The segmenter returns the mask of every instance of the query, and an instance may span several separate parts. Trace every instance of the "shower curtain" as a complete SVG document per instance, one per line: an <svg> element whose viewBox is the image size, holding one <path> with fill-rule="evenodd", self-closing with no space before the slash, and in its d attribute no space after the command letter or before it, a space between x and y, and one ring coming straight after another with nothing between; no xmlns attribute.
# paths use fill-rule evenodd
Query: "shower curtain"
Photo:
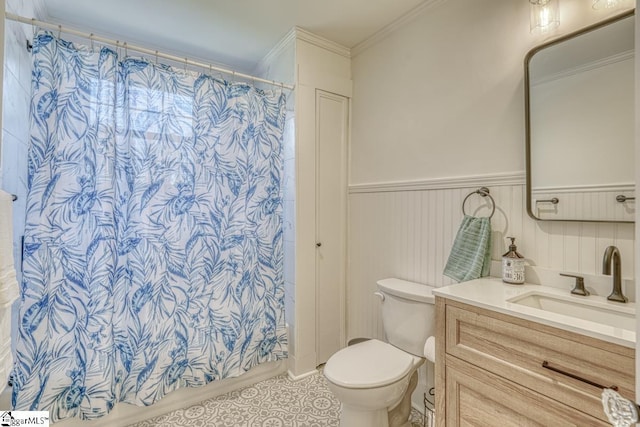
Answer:
<svg viewBox="0 0 640 427"><path fill-rule="evenodd" d="M95 51L56 38L42 31L34 39L27 214L23 253L23 278L12 405L18 410L49 410L53 421L69 417L91 419L106 415L118 401L148 406L176 388L203 385L215 380L239 375L259 363L286 358L281 210L282 138L285 110L285 96L138 59L122 58L108 47Z"/></svg>

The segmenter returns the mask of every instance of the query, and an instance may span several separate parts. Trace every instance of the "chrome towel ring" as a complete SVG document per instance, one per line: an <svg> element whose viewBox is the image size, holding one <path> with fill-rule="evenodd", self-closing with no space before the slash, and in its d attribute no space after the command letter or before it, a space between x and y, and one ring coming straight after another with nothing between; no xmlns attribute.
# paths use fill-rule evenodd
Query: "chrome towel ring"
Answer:
<svg viewBox="0 0 640 427"><path fill-rule="evenodd" d="M468 194L464 199L462 205L462 210L464 215L467 215L465 211L465 204L467 200L471 195L476 194L477 194L483 197L487 197L491 200L492 206L492 210L488 218L492 218L495 212L495 202L493 198L490 194L490 190L486 187L482 187Z"/></svg>

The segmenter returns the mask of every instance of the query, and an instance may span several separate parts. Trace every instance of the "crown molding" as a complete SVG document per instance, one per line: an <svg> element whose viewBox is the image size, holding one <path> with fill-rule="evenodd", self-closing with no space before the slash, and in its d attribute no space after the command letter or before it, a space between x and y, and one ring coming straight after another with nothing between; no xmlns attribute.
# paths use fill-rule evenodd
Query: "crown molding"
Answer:
<svg viewBox="0 0 640 427"><path fill-rule="evenodd" d="M291 43L294 43L299 40L304 41L326 50L350 59L350 49L330 40L314 34L297 26L294 26L257 64L253 69L254 74L260 74L271 61L289 47Z"/></svg>
<svg viewBox="0 0 640 427"><path fill-rule="evenodd" d="M513 172L465 176L406 181L399 181L378 183L349 185L349 194L364 193L394 192L405 191L416 191L463 188L478 186L492 186L525 185L525 171Z"/></svg>
<svg viewBox="0 0 640 427"><path fill-rule="evenodd" d="M371 36L351 48L351 57L353 58L379 42L386 38L399 29L408 24L426 11L442 4L449 0L425 0L425 1L378 31Z"/></svg>
<svg viewBox="0 0 640 427"><path fill-rule="evenodd" d="M304 41L324 49L342 56L347 58L351 58L351 50L348 48L342 45L320 36L314 34L300 27L294 27L296 35L297 40Z"/></svg>
<svg viewBox="0 0 640 427"><path fill-rule="evenodd" d="M289 30L281 40L258 62L252 71L255 73L264 69L266 65L270 63L293 43L296 39L296 27L294 27Z"/></svg>

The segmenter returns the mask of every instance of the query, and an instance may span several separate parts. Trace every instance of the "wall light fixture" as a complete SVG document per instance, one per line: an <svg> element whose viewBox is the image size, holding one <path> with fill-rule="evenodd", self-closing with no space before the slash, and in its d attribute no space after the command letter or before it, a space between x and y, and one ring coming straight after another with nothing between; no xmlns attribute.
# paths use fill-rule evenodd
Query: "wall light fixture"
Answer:
<svg viewBox="0 0 640 427"><path fill-rule="evenodd" d="M558 27L560 23L559 10L559 0L529 0L530 6L530 29L531 33L541 34L546 33ZM602 0L605 1L616 1L614 0Z"/></svg>

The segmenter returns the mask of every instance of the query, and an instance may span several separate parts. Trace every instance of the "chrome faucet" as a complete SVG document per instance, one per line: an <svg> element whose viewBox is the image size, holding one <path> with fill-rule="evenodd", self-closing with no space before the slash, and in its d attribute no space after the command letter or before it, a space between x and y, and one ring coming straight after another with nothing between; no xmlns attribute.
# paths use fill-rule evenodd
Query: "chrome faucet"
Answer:
<svg viewBox="0 0 640 427"><path fill-rule="evenodd" d="M613 263L613 289L611 294L607 298L608 300L618 302L626 303L629 300L622 294L621 277L621 260L620 253L617 247L613 246L610 246L606 248L603 259L603 275L611 275L611 266Z"/></svg>

